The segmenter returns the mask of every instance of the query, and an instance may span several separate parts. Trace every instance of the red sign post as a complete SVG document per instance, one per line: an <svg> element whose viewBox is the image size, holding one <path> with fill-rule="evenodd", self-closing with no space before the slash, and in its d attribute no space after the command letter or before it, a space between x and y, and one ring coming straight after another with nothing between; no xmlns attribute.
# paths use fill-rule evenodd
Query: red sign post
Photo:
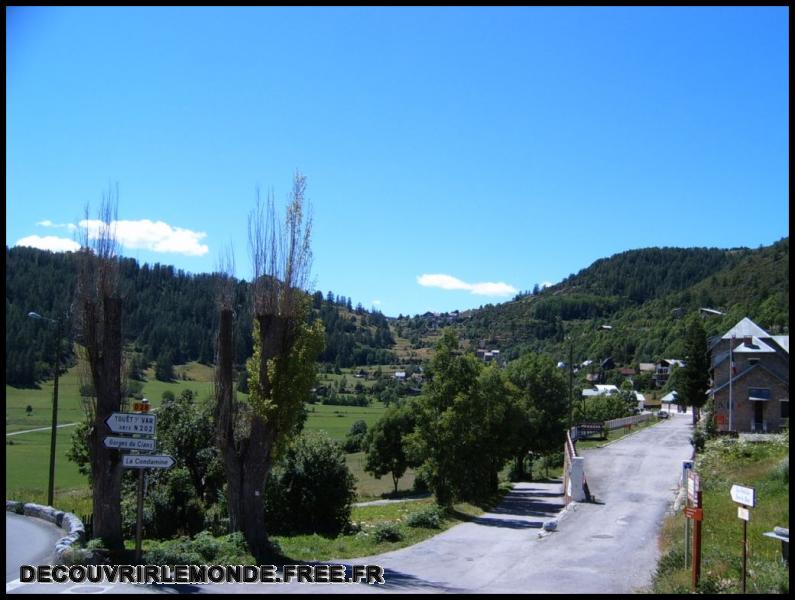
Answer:
<svg viewBox="0 0 795 600"><path fill-rule="evenodd" d="M685 517L689 520L694 521L694 528L692 544L692 590L696 592L700 577L701 553L701 524L703 520L702 495L699 476L690 469L688 475L687 487L688 495L688 503L692 502L694 506L686 506L684 510Z"/></svg>

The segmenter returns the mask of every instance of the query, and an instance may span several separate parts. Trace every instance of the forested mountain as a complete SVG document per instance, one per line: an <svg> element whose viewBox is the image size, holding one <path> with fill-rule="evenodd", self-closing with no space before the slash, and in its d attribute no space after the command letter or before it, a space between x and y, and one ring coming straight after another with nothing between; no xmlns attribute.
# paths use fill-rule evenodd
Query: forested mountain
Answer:
<svg viewBox="0 0 795 600"><path fill-rule="evenodd" d="M458 313L387 319L383 314L352 305L350 298L317 291L311 297L314 314L323 320L326 330L326 347L319 360L340 367L396 363L394 332L408 339L414 348L433 345L427 336L450 324L473 346L483 345L501 350L501 356L511 360L527 350L548 352L559 359L567 358L569 338L577 361L612 356L619 365L682 356L684 316L703 307L721 310L725 316L704 316L708 335L724 332L746 315L773 334L789 331L789 239L785 238L760 249L652 248L628 251L598 261L556 285L534 293L520 295L513 301ZM139 264L133 259L121 259L120 280L125 301L123 331L128 347L148 362L212 362L217 313L215 306L215 275L189 275L170 266ZM51 325L25 317L30 310L52 318L65 313L73 298L76 273L75 255L68 253L53 253L24 247L6 248L6 382L23 386L49 375L53 353ZM237 281L236 362L241 367L251 352L251 317L248 300L249 283ZM612 330L602 330L599 325L610 323Z"/></svg>
<svg viewBox="0 0 795 600"><path fill-rule="evenodd" d="M524 350L550 352L561 360L568 357L568 345L563 340L572 339L575 360L595 360L611 356L622 365L682 355L683 316L702 307L716 309L726 313L723 317L705 315L705 327L709 335L724 332L746 315L774 334L789 330L789 250L788 237L772 245L757 249L655 248L627 251L598 261L558 284L532 294L523 294L512 301L462 313L452 324L473 346L482 345L499 349L506 359L516 358ZM398 319L397 325L405 336L415 340L434 328L426 316ZM611 324L612 330L599 329L602 324Z"/></svg>
<svg viewBox="0 0 795 600"><path fill-rule="evenodd" d="M211 364L214 357L214 339L217 323L216 295L218 278L210 274L191 275L168 265L139 265L136 260L124 258L120 260L120 284L124 305L122 330L127 348L147 363L156 362L177 364L193 360ZM54 253L26 247L6 247L6 382L13 385L31 385L41 378L50 376L53 353L54 326L43 321L26 318L32 310L48 318L65 318L73 299L77 270L76 255L72 253ZM394 343L387 320L381 313L367 311L359 305L354 309L349 298L316 292L312 297L313 315L322 319L326 329L326 347L319 360L341 367L385 363L395 359L389 349ZM236 281L236 302L235 361L241 367L252 352L252 319L248 300L249 282Z"/></svg>

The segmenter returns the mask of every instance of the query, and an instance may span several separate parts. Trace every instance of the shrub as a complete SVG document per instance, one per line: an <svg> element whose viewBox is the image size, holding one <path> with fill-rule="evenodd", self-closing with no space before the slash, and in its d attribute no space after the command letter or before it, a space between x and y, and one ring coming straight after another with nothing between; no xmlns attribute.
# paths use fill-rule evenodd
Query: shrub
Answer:
<svg viewBox="0 0 795 600"><path fill-rule="evenodd" d="M422 511L410 514L406 522L409 527L419 528L418 527L433 529L440 529L443 512L439 507L433 506Z"/></svg>
<svg viewBox="0 0 795 600"><path fill-rule="evenodd" d="M695 452L700 453L704 450L707 439L707 435L702 428L696 428L690 441L694 448Z"/></svg>
<svg viewBox="0 0 795 600"><path fill-rule="evenodd" d="M220 537L214 537L207 531L203 531L193 538L185 537L156 543L147 551L143 555L144 563L149 564L171 565L180 564L197 565L208 564L242 564L251 562L252 558L247 552L244 537L238 532ZM274 548L278 547L272 544Z"/></svg>
<svg viewBox="0 0 795 600"><path fill-rule="evenodd" d="M341 447L324 433L310 432L299 437L287 448L283 457L272 469L265 487L265 515L269 528L275 533L314 533L335 536L344 530L350 519L351 505L355 497L355 480L347 466Z"/></svg>
<svg viewBox="0 0 795 600"><path fill-rule="evenodd" d="M396 542L403 539L403 535L398 526L393 523L382 523L375 527L373 535L376 542L381 542L385 541L392 542Z"/></svg>

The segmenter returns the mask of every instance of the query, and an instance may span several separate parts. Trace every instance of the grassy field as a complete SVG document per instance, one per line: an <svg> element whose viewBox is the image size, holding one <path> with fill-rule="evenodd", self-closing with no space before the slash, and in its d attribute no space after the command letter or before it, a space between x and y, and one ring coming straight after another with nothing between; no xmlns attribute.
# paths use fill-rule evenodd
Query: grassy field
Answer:
<svg viewBox="0 0 795 600"><path fill-rule="evenodd" d="M737 504L730 498L730 487L735 484L756 488L757 504L750 511L748 530L749 549L747 587L748 593L788 593L789 571L780 561L780 542L763 536L764 532L773 530L774 526L789 527L788 435L775 442L753 443L727 439L708 442L705 451L698 455L695 470L699 474L703 492L702 566L699 592L708 593L739 593L741 589L742 547L742 522L737 516ZM653 586L653 593L689 593L691 584L691 568L684 568L684 515L680 512L667 519L663 526L660 541L662 555Z"/></svg>
<svg viewBox="0 0 795 600"><path fill-rule="evenodd" d="M6 449L6 498L45 502L48 481L50 430L7 436ZM44 382L36 390L6 386L6 434L50 427L52 418L52 381ZM309 416L305 426L307 430L324 430L335 440L343 441L355 421L364 420L371 427L387 409L382 403L377 402L367 407L328 406L319 404L308 405ZM56 440L55 494L56 504L68 510L78 510L70 505L74 502L78 506L89 506L86 480L66 457L74 427L58 428ZM212 390L212 368L197 362L175 367L178 378L184 374L187 379L165 382L156 380L151 369L146 372L143 393L154 409L160 406L163 392L168 390L177 395L184 389L191 389L201 398L208 398ZM73 367L59 377L58 424L79 423L86 418L79 392L80 382L78 367ZM349 465L359 484L359 493L363 499L370 499L392 491L391 478L376 479L363 471L363 454L347 456ZM413 475L409 474L401 480L400 490L409 489L413 482ZM367 386L367 380L355 378L350 370L346 374L350 387L361 381ZM29 415L26 410L27 405L33 409ZM68 500L70 506L62 505Z"/></svg>

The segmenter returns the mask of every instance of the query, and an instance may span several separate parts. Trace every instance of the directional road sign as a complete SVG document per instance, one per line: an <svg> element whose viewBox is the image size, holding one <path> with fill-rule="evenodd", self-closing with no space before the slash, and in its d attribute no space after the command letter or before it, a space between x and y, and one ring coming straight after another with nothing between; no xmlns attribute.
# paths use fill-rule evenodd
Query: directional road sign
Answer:
<svg viewBox="0 0 795 600"><path fill-rule="evenodd" d="M156 419L156 414L118 413L113 412L104 422L113 433L151 435L155 435Z"/></svg>
<svg viewBox="0 0 795 600"><path fill-rule="evenodd" d="M175 461L170 455L124 455L122 458L122 465L126 468L156 468L167 469L172 467Z"/></svg>
<svg viewBox="0 0 795 600"><path fill-rule="evenodd" d="M115 449L130 450L151 451L155 451L156 439L150 438L113 437L109 436L104 438L103 442L105 447Z"/></svg>
<svg viewBox="0 0 795 600"><path fill-rule="evenodd" d="M730 492L732 500L742 505L746 506L753 507L755 503L755 489L734 484L731 488Z"/></svg>

